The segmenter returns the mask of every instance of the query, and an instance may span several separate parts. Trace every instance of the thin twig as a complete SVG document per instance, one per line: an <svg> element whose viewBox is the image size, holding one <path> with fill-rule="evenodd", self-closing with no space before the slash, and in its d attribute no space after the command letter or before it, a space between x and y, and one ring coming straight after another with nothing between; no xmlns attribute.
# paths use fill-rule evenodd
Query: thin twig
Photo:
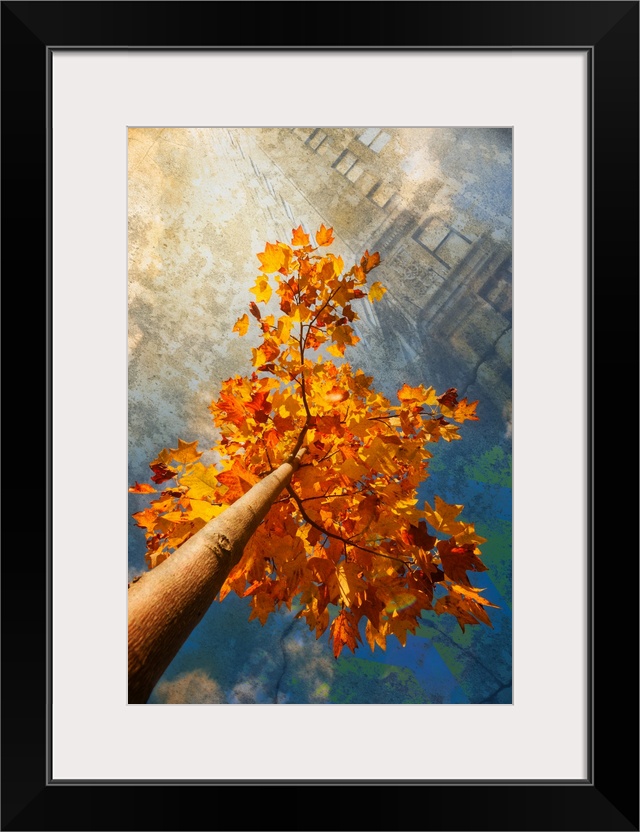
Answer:
<svg viewBox="0 0 640 832"><path fill-rule="evenodd" d="M406 565L410 565L409 561L394 557L381 552L372 550L354 543L340 535L333 533L316 523L306 512L300 499L291 485L287 485L287 489L292 498L296 503L299 511L305 521L314 528L329 537L337 540L348 545L373 555L377 557L381 557L400 562Z"/></svg>

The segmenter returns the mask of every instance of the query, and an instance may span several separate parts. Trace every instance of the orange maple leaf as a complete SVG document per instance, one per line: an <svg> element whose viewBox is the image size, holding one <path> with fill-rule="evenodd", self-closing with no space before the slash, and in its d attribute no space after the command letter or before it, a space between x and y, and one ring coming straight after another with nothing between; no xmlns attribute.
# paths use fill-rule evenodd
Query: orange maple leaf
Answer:
<svg viewBox="0 0 640 832"><path fill-rule="evenodd" d="M349 392L346 390L334 385L329 392L325 394L324 398L333 404L336 404L346 400L349 396Z"/></svg>
<svg viewBox="0 0 640 832"><path fill-rule="evenodd" d="M292 237L291 244L296 247L301 246L305 246L309 245L310 241L309 235L305 233L301 225L299 225L298 228L292 230Z"/></svg>
<svg viewBox="0 0 640 832"><path fill-rule="evenodd" d="M254 474L246 469L238 460L235 460L231 468L219 474L217 478L220 483L228 487L224 495L224 502L229 503L233 502L242 496L258 481L258 477Z"/></svg>
<svg viewBox="0 0 640 832"><path fill-rule="evenodd" d="M466 544L461 546L456 544L455 538L437 542L437 547L444 571L446 576L459 585L471 586L467 571L480 572L488 571L486 567L476 554L477 550L475 544Z"/></svg>
<svg viewBox="0 0 640 832"><path fill-rule="evenodd" d="M248 330L248 326L249 322L248 315L245 313L242 317L237 320L232 330L234 332L238 332L240 336L244 336Z"/></svg>
<svg viewBox="0 0 640 832"><path fill-rule="evenodd" d="M457 422L461 423L467 420L479 420L479 418L475 412L479 401L468 403L466 396L458 404L453 414L452 418Z"/></svg>
<svg viewBox="0 0 640 832"><path fill-rule="evenodd" d="M456 388L449 388L445 393L436 398L440 405L449 408L454 407L458 404L457 397L458 393Z"/></svg>
<svg viewBox="0 0 640 832"><path fill-rule="evenodd" d="M132 493L146 494L147 493L157 493L157 490L151 486L145 483L141 484L136 481L134 486L129 488L129 492Z"/></svg>
<svg viewBox="0 0 640 832"><path fill-rule="evenodd" d="M278 244L267 243L264 252L258 254L257 256L261 263L259 270L267 274L279 271L283 266L285 262L285 250Z"/></svg>
<svg viewBox="0 0 640 832"><path fill-rule="evenodd" d="M410 545L416 545L425 551L429 551L435 546L436 538L428 534L425 520L420 520L417 526L410 524L408 529L403 529L401 532L402 539Z"/></svg>
<svg viewBox="0 0 640 832"><path fill-rule="evenodd" d="M364 272L367 273L380 264L380 256L378 252L376 252L370 255L367 249L361 259L360 265Z"/></svg>
<svg viewBox="0 0 640 832"><path fill-rule="evenodd" d="M150 468L155 472L151 479L158 484L160 484L175 477L178 472L177 469L168 466L164 463L159 463L155 464L150 464Z"/></svg>
<svg viewBox="0 0 640 832"><path fill-rule="evenodd" d="M338 658L344 646L347 646L354 654L358 643L356 642L362 642L353 615L345 610L342 610L331 625L330 632L330 638L333 642L333 650L335 658Z"/></svg>
<svg viewBox="0 0 640 832"><path fill-rule="evenodd" d="M138 512L132 515L135 520L138 527L146 529L148 532L152 532L156 527L158 519L158 513L151 508L147 508L140 512Z"/></svg>
<svg viewBox="0 0 640 832"><path fill-rule="evenodd" d="M322 223L315 236L318 246L326 246L332 243L334 238L333 235L333 227L327 228Z"/></svg>

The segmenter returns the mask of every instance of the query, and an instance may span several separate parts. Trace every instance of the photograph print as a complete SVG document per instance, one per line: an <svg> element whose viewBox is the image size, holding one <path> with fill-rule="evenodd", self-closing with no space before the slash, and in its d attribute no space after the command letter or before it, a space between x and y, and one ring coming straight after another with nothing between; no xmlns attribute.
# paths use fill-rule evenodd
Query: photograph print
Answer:
<svg viewBox="0 0 640 832"><path fill-rule="evenodd" d="M512 130L508 127L150 127L128 128L128 457L129 461L128 668L129 704L512 704Z"/></svg>

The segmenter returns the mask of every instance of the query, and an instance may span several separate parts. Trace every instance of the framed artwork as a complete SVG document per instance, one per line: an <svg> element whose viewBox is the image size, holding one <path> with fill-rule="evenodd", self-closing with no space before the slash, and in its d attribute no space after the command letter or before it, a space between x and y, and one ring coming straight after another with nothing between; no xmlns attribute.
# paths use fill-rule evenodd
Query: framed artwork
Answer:
<svg viewBox="0 0 640 832"><path fill-rule="evenodd" d="M334 35L316 34L318 6L298 8L307 40L281 24L287 6L222 4L235 26L212 29L220 4L15 3L3 2L4 113L27 126L7 135L5 239L14 239L25 220L45 232L36 260L46 283L48 513L42 552L3 562L5 622L24 621L24 638L3 643L5 753L2 826L7 829L74 829L321 828L336 824L309 807L352 790L339 824L350 829L638 829L637 772L612 751L621 734L637 746L635 672L621 687L606 622L615 620L636 663L637 604L622 598L615 579L596 596L612 532L599 512L619 464L609 449L595 457L600 394L628 389L627 367L610 355L597 386L594 356L637 325L624 319L637 304L637 270L612 293L622 242L637 233L637 2L424 4L341 5ZM320 563L308 583L277 553L242 572L221 604L214 603L140 700L127 697L125 580L141 588L174 557L176 525L228 505L288 459L275 440L310 432L320 445L349 422L356 363L396 411L365 413L411 435L407 419L460 425L461 442L438 441L418 489L420 518L409 509L393 534L365 537L382 512L373 506L375 481L401 478L384 453L367 463L368 434L340 461L372 491L340 514L328 505L333 493L291 488L287 518L330 535L299 544L307 559L330 560L332 536L344 551L333 563L335 582ZM290 263L332 265L336 291L353 293L313 335L338 350L353 336L353 374L341 372L342 353L322 359L335 375L314 387L315 401L297 424L304 383L304 304L283 308ZM228 379L277 377L277 358L260 353L284 316L303 326L289 403L282 378L262 395L222 389ZM274 423L273 456L242 472L220 454L191 457L219 441L214 430L233 421L232 402L243 401L244 451ZM365 609L366 590L384 583L374 561L357 559L372 544L384 556L407 560L390 578L407 585ZM211 799L242 797L242 813L229 822L210 818ZM27 580L39 593L36 611L25 621L24 600L13 588ZM296 812L266 810L265 794L285 798ZM323 629L314 588L329 585ZM432 591L420 622L410 616L417 599ZM638 576L636 558L626 559L623 585ZM479 419L457 419L477 398ZM355 296L358 267L366 280L366 297ZM295 598L271 598L284 579ZM384 786L391 800L365 800ZM194 491L194 473L214 491ZM209 403L224 415L211 428ZM338 448L315 447L314 462ZM599 612L603 597L614 600L614 610ZM513 503L509 457L513 447Z"/></svg>

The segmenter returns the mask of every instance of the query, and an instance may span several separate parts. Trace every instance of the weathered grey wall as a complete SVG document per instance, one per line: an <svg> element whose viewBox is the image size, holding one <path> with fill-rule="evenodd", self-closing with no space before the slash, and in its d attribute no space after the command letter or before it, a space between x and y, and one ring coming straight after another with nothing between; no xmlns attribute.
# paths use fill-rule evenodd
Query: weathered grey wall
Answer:
<svg viewBox="0 0 640 832"><path fill-rule="evenodd" d="M510 138L501 131L439 129L382 131L391 137L378 155L352 136L363 131L333 131L333 152L328 150L329 135L317 151L303 139L314 131L142 128L130 130L129 215L129 322L130 458L133 473L178 433L212 439L207 406L220 379L245 369L249 343L228 335L235 319L244 312L256 271L256 255L268 240L285 239L295 223L315 228L321 221L334 226L338 236L334 247L347 258L382 243L383 262L375 275L390 288L380 308L361 306L363 343L359 356L372 372L379 366L393 389L397 372L423 373L424 363L452 365L444 383L465 387L478 375L476 365L495 345L505 368L510 368L510 307L502 315L472 289L476 274L486 263L473 262L467 275L463 264L483 247L508 260L511 234L510 205L511 185ZM369 157L353 182L332 165L343 144ZM449 346L438 359L426 320L447 305L456 280L460 286L445 322L437 321L441 342ZM389 204L381 208L374 200L382 188ZM381 182L369 198L365 190ZM502 406L510 404L505 390ZM436 247L436 257L425 246ZM394 222L400 234L393 237Z"/></svg>

